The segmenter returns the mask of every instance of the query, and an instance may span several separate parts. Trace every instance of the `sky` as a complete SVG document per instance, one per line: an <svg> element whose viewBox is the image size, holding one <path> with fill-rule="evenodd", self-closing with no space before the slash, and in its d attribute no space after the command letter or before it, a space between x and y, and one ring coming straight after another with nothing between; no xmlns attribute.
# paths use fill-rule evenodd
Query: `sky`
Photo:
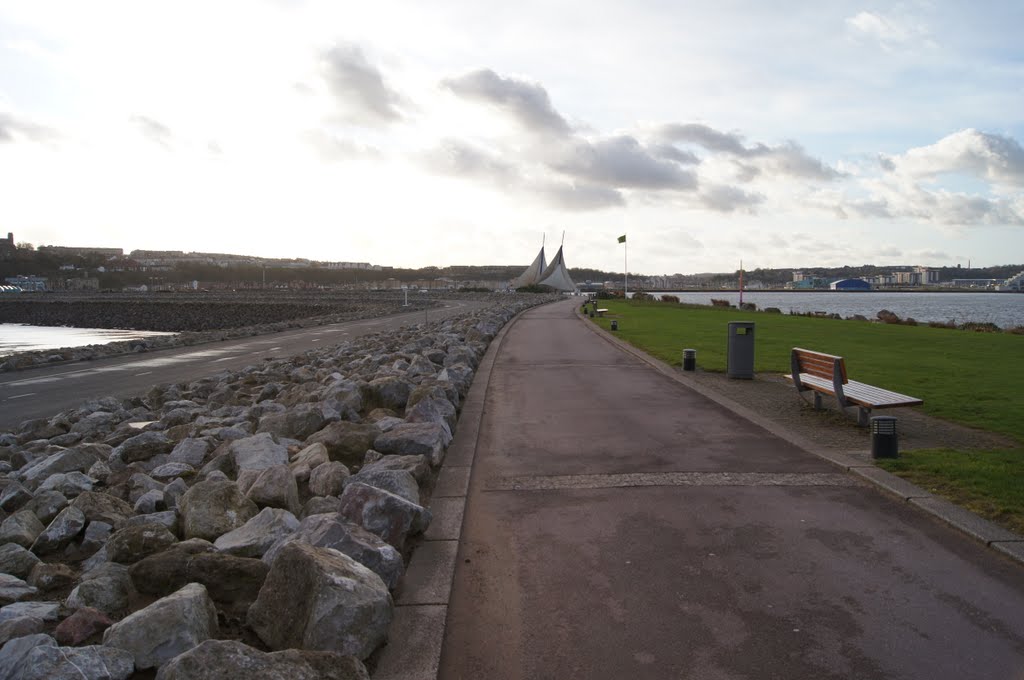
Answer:
<svg viewBox="0 0 1024 680"><path fill-rule="evenodd" d="M32 244L218 252L409 267L530 263L544 242L550 257L563 241L567 265L654 275L762 268L861 265L984 266L1024 262L1024 3L1013 1L804 2L629 0L441 0L437 2L320 0L114 1L0 0L0 231Z"/></svg>

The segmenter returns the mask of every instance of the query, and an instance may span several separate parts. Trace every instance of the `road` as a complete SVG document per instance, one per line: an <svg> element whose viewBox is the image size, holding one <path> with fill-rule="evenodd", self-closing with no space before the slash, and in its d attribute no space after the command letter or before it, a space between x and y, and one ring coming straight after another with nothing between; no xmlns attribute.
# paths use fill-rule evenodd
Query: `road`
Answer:
<svg viewBox="0 0 1024 680"><path fill-rule="evenodd" d="M528 310L509 329L495 358L484 401L438 672L443 680L733 679L746 678L1021 680L1024 676L1024 568L1011 560L727 410L604 341L575 317L572 301Z"/></svg>
<svg viewBox="0 0 1024 680"><path fill-rule="evenodd" d="M424 322L425 312L420 311L301 329L181 348L129 355L0 374L0 431L13 429L24 420L50 416L90 399L105 396L127 397L143 394L155 384L192 381L209 375L258 363L266 359L292 356L314 348L336 344L364 335ZM486 302L451 300L426 312L426 319L434 321L485 307Z"/></svg>

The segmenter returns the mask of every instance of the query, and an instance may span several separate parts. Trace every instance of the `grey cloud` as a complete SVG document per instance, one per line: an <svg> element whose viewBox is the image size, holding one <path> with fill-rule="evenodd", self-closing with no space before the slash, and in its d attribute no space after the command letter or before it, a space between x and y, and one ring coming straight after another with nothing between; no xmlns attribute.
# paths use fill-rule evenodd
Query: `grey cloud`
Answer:
<svg viewBox="0 0 1024 680"><path fill-rule="evenodd" d="M888 156L880 153L877 157L878 162L880 166L884 171L889 172L895 171L896 166L892 158Z"/></svg>
<svg viewBox="0 0 1024 680"><path fill-rule="evenodd" d="M655 158L631 136L617 136L591 143L583 140L574 142L568 155L551 164L553 168L568 175L591 182L616 187L652 189L694 190L697 186L697 179L694 173L680 169L678 165L672 162Z"/></svg>
<svg viewBox="0 0 1024 680"><path fill-rule="evenodd" d="M535 191L543 197L549 204L562 209L574 211L588 211L625 205L625 200L619 191L602 186L576 183L547 183L535 187Z"/></svg>
<svg viewBox="0 0 1024 680"><path fill-rule="evenodd" d="M1016 186L1024 186L1024 150L1016 139L998 134L986 133L973 129L966 129L943 138L931 146L916 148L892 160L894 168L915 177L928 177L950 172L963 172Z"/></svg>
<svg viewBox="0 0 1024 680"><path fill-rule="evenodd" d="M762 174L761 170L755 166L743 163L738 161L734 163L737 169L737 180L742 182L747 183L752 181Z"/></svg>
<svg viewBox="0 0 1024 680"><path fill-rule="evenodd" d="M882 247L877 251L877 255L881 257L903 257L903 252L899 249L893 246L889 246L887 247Z"/></svg>
<svg viewBox="0 0 1024 680"><path fill-rule="evenodd" d="M648 147L652 155L684 165L696 165L700 164L701 160L698 156L688 151L682 150L670 144L662 143L653 144Z"/></svg>
<svg viewBox="0 0 1024 680"><path fill-rule="evenodd" d="M348 122L361 125L375 125L395 122L403 118L401 109L405 103L403 97L386 83L379 69L370 63L359 47L339 44L322 55L321 74L341 108L340 116Z"/></svg>
<svg viewBox="0 0 1024 680"><path fill-rule="evenodd" d="M703 124L666 124L658 130L657 135L665 144L684 143L697 145L713 152L731 155L749 161L746 165L759 164L764 166L760 169L791 176L823 180L835 180L843 175L810 155L799 145L792 140L774 148L761 143L746 147L743 137L739 134L722 132Z"/></svg>
<svg viewBox="0 0 1024 680"><path fill-rule="evenodd" d="M59 135L52 129L32 122L6 112L0 112L0 143L15 141L20 136L36 142L44 142L56 139Z"/></svg>
<svg viewBox="0 0 1024 680"><path fill-rule="evenodd" d="M548 93L541 85L513 78L503 78L490 69L481 69L456 78L450 78L442 81L441 85L458 96L486 102L512 115L518 122L531 131L564 135L570 133L571 127L568 123L552 106Z"/></svg>
<svg viewBox="0 0 1024 680"><path fill-rule="evenodd" d="M486 151L475 147L459 140L448 139L442 141L439 146L424 154L422 160L431 170L454 176L466 177L504 183L515 180L518 175L516 168L511 164Z"/></svg>
<svg viewBox="0 0 1024 680"><path fill-rule="evenodd" d="M951 261L955 259L948 254L942 251L936 251L924 250L926 251L921 251L917 254L920 259L924 261L938 262Z"/></svg>
<svg viewBox="0 0 1024 680"><path fill-rule="evenodd" d="M721 212L732 212L738 210L753 212L757 206L765 201L765 197L761 194L748 192L738 188L724 185L706 187L700 194L700 201L707 208Z"/></svg>
<svg viewBox="0 0 1024 680"><path fill-rule="evenodd" d="M135 115L130 118L131 123L134 124L141 134L151 141L161 146L166 149L169 149L173 140L173 135L170 129L165 125L154 119L140 115Z"/></svg>
<svg viewBox="0 0 1024 680"><path fill-rule="evenodd" d="M850 202L845 206L861 217L885 218L889 218L893 217L888 201L884 199L879 199L875 200L859 200Z"/></svg>
<svg viewBox="0 0 1024 680"><path fill-rule="evenodd" d="M322 160L331 162L338 161L379 158L381 154L379 150L373 147L358 144L350 140L338 137L322 129L305 132L305 139L315 150Z"/></svg>

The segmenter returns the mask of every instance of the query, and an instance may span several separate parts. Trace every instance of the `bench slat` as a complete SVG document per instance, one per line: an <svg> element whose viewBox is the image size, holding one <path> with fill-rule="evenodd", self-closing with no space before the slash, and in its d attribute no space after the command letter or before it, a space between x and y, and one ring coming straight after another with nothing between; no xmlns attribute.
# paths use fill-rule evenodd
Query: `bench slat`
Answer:
<svg viewBox="0 0 1024 680"><path fill-rule="evenodd" d="M854 381L849 381L844 387L844 394L849 401L874 408L884 408L889 407L919 405L923 404L923 400L899 393Z"/></svg>

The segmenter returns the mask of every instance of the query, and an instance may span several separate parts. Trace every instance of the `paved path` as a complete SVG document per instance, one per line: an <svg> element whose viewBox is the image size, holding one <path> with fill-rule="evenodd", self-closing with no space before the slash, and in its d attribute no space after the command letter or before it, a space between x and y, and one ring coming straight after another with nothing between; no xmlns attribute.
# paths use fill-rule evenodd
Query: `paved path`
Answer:
<svg viewBox="0 0 1024 680"><path fill-rule="evenodd" d="M257 336L138 354L124 355L0 374L0 430L14 428L25 419L51 416L64 409L76 407L88 399L109 396L124 397L145 394L154 384L190 381L258 363L266 359L292 356L308 350L339 343L363 335L421 323L425 320L436 320L486 307L485 302L448 300L440 307L400 314L345 322Z"/></svg>
<svg viewBox="0 0 1024 680"><path fill-rule="evenodd" d="M444 679L769 678L1024 679L1024 568L930 517L754 425L627 355L585 327L567 302L527 311L510 329L496 358L485 400L438 673Z"/></svg>

